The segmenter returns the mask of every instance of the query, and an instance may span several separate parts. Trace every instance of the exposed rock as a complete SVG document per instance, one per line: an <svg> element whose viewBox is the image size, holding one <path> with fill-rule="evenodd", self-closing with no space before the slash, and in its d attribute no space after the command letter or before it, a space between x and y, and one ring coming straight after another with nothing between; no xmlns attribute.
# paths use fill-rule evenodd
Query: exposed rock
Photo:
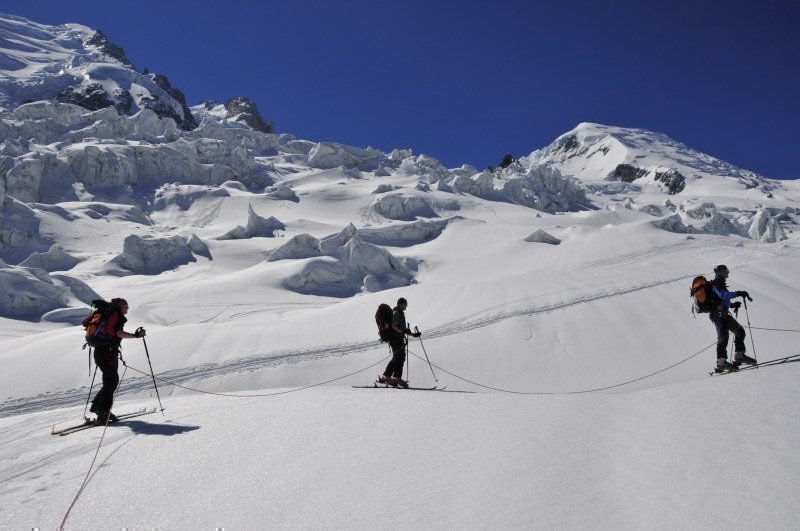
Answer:
<svg viewBox="0 0 800 531"><path fill-rule="evenodd" d="M541 229L537 229L536 231L527 237L526 237L524 241L529 242L540 243L544 243L552 245L559 245L561 242L561 240L551 235L545 231Z"/></svg>
<svg viewBox="0 0 800 531"><path fill-rule="evenodd" d="M111 57L116 59L125 65L135 69L135 67L127 57L123 48L111 42L103 32L98 29L94 34L85 44L97 46L102 52Z"/></svg>
<svg viewBox="0 0 800 531"><path fill-rule="evenodd" d="M115 103L106 91L104 87L98 83L89 83L91 84L75 87L67 87L54 98L57 102L73 104L94 111L104 108L115 106Z"/></svg>
<svg viewBox="0 0 800 531"><path fill-rule="evenodd" d="M189 131L195 129L197 125L192 114L187 105L185 96L179 89L172 87L167 77L161 74L155 74L151 76L155 83L180 104L183 112L182 116L178 115L172 107L159 101L147 103L147 107L150 108L162 117L167 116L174 119L177 124L183 129Z"/></svg>
<svg viewBox="0 0 800 531"><path fill-rule="evenodd" d="M663 183L666 187L669 194L674 195L683 191L686 185L686 178L675 169L667 169L665 170L657 170L656 169L654 179Z"/></svg>
<svg viewBox="0 0 800 531"><path fill-rule="evenodd" d="M196 255L204 256L210 260L213 259L209 249L206 243L201 240L196 234L192 234L191 238L187 242L192 252Z"/></svg>
<svg viewBox="0 0 800 531"><path fill-rule="evenodd" d="M629 183L646 175L650 170L640 168L627 164L619 164L611 174L607 178L610 180L618 180Z"/></svg>
<svg viewBox="0 0 800 531"><path fill-rule="evenodd" d="M224 104L229 117L235 121L243 122L253 129L265 133L274 133L274 128L272 122L265 122L260 113L255 102L246 97L233 97Z"/></svg>

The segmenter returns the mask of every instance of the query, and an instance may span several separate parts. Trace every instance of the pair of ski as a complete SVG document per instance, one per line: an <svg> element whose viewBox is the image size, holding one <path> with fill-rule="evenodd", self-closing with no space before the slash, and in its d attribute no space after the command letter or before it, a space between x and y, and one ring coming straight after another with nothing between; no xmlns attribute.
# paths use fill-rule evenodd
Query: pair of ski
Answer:
<svg viewBox="0 0 800 531"><path fill-rule="evenodd" d="M795 355L793 355L766 361L750 365L734 370L725 370L720 372L714 371L709 373L710 376L719 376L765 367L800 361L800 353Z"/></svg>
<svg viewBox="0 0 800 531"><path fill-rule="evenodd" d="M102 426L95 423L95 420L86 418L82 424L70 426L57 430L56 430L54 425L51 430L51 435L56 435L63 436L67 435L90 428ZM120 421L140 416L151 414L155 412L157 408L144 408L139 410L118 415L117 416L118 422L113 422L109 421L108 425L113 425Z"/></svg>
<svg viewBox="0 0 800 531"><path fill-rule="evenodd" d="M447 388L445 387L440 388L436 386L430 387L414 387L392 386L382 383L378 381L374 381L372 385L364 386L352 386L353 388L372 389L402 389L424 391L443 391Z"/></svg>

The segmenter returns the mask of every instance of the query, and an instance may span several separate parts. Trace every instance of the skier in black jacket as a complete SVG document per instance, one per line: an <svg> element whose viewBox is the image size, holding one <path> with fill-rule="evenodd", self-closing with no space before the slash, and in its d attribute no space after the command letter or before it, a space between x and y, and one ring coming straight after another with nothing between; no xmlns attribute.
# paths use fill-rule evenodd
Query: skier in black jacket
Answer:
<svg viewBox="0 0 800 531"><path fill-rule="evenodd" d="M727 289L726 280L729 275L729 269L724 265L718 265L714 270L716 275L712 283L712 290L716 300L708 318L714 323L717 333L717 371L736 370L742 364L755 364L756 360L746 355L746 347L744 341L746 334L744 329L729 312L730 307L737 311L742 302L730 302L734 297L742 297L752 300L747 291L738 291L732 292ZM729 363L727 359L727 348L730 332L734 333L734 363Z"/></svg>
<svg viewBox="0 0 800 531"><path fill-rule="evenodd" d="M96 413L97 417L95 424L104 425L108 422L117 422L117 418L111 411L115 391L119 383L118 366L118 360L120 352L120 346L122 339L139 338L144 337L146 333L143 327L138 329L134 335L123 330L124 326L127 321L126 315L129 307L126 300L122 298L113 298L111 302L111 311L105 323L104 335L111 338L109 344L96 346L94 350L94 359L97 366L102 372L102 386L93 400L89 411Z"/></svg>
<svg viewBox="0 0 800 531"><path fill-rule="evenodd" d="M405 298L399 298L392 314L392 324L390 332L389 343L392 349L393 355L392 359L387 366L383 374L379 378L379 382L385 384L395 386L408 387L408 383L402 379L402 372L406 357L406 351L407 343L406 336L420 337L421 333L417 332L412 333L406 323L404 312L408 304Z"/></svg>

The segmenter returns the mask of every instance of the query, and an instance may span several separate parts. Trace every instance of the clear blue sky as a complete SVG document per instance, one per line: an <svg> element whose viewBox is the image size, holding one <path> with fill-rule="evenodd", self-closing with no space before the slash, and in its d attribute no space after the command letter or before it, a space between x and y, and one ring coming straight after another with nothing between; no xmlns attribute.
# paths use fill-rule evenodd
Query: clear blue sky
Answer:
<svg viewBox="0 0 800 531"><path fill-rule="evenodd" d="M76 22L100 29L123 48L137 68L166 74L187 96L189 103L245 95L255 100L266 119L274 121L277 130L306 139L388 149L409 147L437 158L450 167L469 162L479 168L497 164L507 151L519 157L539 148L584 121L659 131L698 150L774 178L800 178L797 162L800 116L800 1L572 1L367 0L239 1L137 1L115 2L38 0L25 2L0 2L0 10L49 24Z"/></svg>

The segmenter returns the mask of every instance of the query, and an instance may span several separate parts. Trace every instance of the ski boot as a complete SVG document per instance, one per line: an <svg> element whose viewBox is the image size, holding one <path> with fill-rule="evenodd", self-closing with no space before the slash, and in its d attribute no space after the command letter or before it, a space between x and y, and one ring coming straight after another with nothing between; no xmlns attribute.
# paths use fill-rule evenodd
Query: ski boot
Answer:
<svg viewBox="0 0 800 531"><path fill-rule="evenodd" d="M389 386L395 386L394 382L392 377L384 375L381 375L378 380L378 383L383 384Z"/></svg>
<svg viewBox="0 0 800 531"><path fill-rule="evenodd" d="M715 373L719 373L732 372L738 371L738 365L730 363L724 358L719 358L717 361L717 365L715 369Z"/></svg>
<svg viewBox="0 0 800 531"><path fill-rule="evenodd" d="M395 387L399 387L408 388L409 386L408 382L404 380L401 378L393 378L393 384L391 384Z"/></svg>
<svg viewBox="0 0 800 531"><path fill-rule="evenodd" d="M755 359L748 356L746 354L743 350L742 352L735 352L734 363L737 367L742 364L753 365L757 363Z"/></svg>

